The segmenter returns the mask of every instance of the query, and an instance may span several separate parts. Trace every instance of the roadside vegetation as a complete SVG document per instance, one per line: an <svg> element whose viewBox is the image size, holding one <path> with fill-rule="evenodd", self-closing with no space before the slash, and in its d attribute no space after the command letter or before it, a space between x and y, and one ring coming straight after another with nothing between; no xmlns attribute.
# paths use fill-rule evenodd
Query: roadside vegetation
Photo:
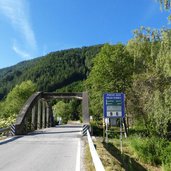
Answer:
<svg viewBox="0 0 171 171"><path fill-rule="evenodd" d="M84 162L85 166L84 166L86 171L95 171L94 163L93 163L90 151L88 143L87 142L85 149L85 156L84 154L85 158L84 156Z"/></svg>
<svg viewBox="0 0 171 171"><path fill-rule="evenodd" d="M134 31L134 36L131 40L130 39L125 47L123 44L111 45L107 44L103 46L99 54L95 58L93 67L88 78L84 84L89 92L90 98L90 110L94 120L93 124L96 130L95 133L99 134L98 128L102 129L103 107L103 93L122 92L126 94L126 112L127 124L129 128L129 148L131 148L135 155L138 156L139 160L146 164L150 164L151 166L155 166L164 170L171 170L171 155L170 150L171 146L169 141L171 128L171 52L171 30L164 29L160 30L155 30L148 28L141 27L140 29Z"/></svg>
<svg viewBox="0 0 171 171"><path fill-rule="evenodd" d="M22 82L21 84L17 85L12 89L4 100L0 102L0 128L4 128L9 126L9 125L14 123L17 116L21 108L29 97L37 90L36 86L33 82L29 80L29 81Z"/></svg>
<svg viewBox="0 0 171 171"><path fill-rule="evenodd" d="M134 154L139 161L149 164L150 164L153 166L161 167L163 169L161 170L165 170L169 171L171 168L171 143L168 141L164 139L159 138L154 136L152 137L147 137L133 136L128 139L129 143L129 147L131 148L134 153Z"/></svg>
<svg viewBox="0 0 171 171"><path fill-rule="evenodd" d="M95 143L96 143L97 151L100 157L105 168L105 170L110 171L132 171L136 170L141 171L163 171L161 170L169 171L170 169L169 167L163 164L161 165L153 165L149 162L145 161L149 154L148 153L145 157L144 155L144 159L140 158L139 154L137 154L137 151L133 148L132 139L135 139L135 137L130 138L126 139L123 140L123 152L121 155L120 146L120 142L118 138L109 139L109 143L104 143L101 138L98 137ZM153 160L156 156L154 158L151 153L150 156L152 160L153 157ZM142 145L142 143L139 144Z"/></svg>

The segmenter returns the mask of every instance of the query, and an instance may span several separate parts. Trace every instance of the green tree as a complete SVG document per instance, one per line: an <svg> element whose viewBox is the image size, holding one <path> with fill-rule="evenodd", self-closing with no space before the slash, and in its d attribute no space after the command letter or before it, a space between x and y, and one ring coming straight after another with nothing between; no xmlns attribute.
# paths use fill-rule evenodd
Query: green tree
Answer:
<svg viewBox="0 0 171 171"><path fill-rule="evenodd" d="M153 72L155 65L156 59L160 49L161 36L161 32L155 29L145 28L146 27L142 27L139 29L134 30L134 37L130 40L128 42L126 47L130 54L134 59L134 74L140 74L148 72Z"/></svg>
<svg viewBox="0 0 171 171"><path fill-rule="evenodd" d="M103 93L108 92L123 92L125 93L127 88L131 85L132 80L133 66L133 60L126 49L124 45L121 44L113 45L106 44L101 50L99 54L95 57L94 61L94 65L87 80L85 84L89 92L91 110L97 120L101 118L102 116L102 110L103 104L102 97Z"/></svg>
<svg viewBox="0 0 171 171"><path fill-rule="evenodd" d="M71 111L72 113L71 107L69 103L66 103L62 101L60 101L56 103L53 107L53 112L55 116L55 120L57 117L62 117L62 121L63 123L67 123L68 121L71 117Z"/></svg>
<svg viewBox="0 0 171 171"><path fill-rule="evenodd" d="M82 116L81 115L81 108L82 110L80 100L74 99L73 99L69 102L71 109L71 120L80 120Z"/></svg>
<svg viewBox="0 0 171 171"><path fill-rule="evenodd" d="M26 80L31 80L36 83L39 91L56 91L56 90L86 79L91 69L92 65L92 61L96 54L99 52L102 45L97 45L95 46L87 47L65 50L59 51L47 54L46 56L27 61L23 62L11 67L0 69L0 99L3 99L11 89L15 87L15 85L20 83Z"/></svg>
<svg viewBox="0 0 171 171"><path fill-rule="evenodd" d="M6 124L10 124L10 123L15 121L15 119L21 108L24 104L27 99L36 91L36 85L29 80L29 81L22 82L20 85L16 85L9 94L8 94L6 99L2 102L0 104L1 109L0 114L1 121L3 120L7 120Z"/></svg>
<svg viewBox="0 0 171 171"><path fill-rule="evenodd" d="M145 30L141 28L140 30L136 31L136 34L134 38L128 42L127 49L129 51L130 55L134 57L134 72L133 83L131 88L127 95L127 112L132 115L133 115L134 121L138 125L145 126L150 134L157 134L161 136L165 136L167 131L167 126L171 119L169 114L170 106L167 99L169 99L168 94L170 93L170 89L171 85L170 86L171 66L171 47L170 49L171 41L171 34L170 30L149 30L145 29ZM141 68L138 66L143 66Z"/></svg>
<svg viewBox="0 0 171 171"><path fill-rule="evenodd" d="M158 0L159 4L160 2L161 11L163 9L169 11L171 7L171 0ZM169 15L168 18L169 21L171 21L171 15Z"/></svg>
<svg viewBox="0 0 171 171"><path fill-rule="evenodd" d="M158 57L156 61L156 71L159 76L160 74L160 77L162 77L166 78L171 77L171 30L163 30L162 33L162 39L160 45L160 50L157 57Z"/></svg>
<svg viewBox="0 0 171 171"><path fill-rule="evenodd" d="M167 9L166 10L170 9L171 5L171 1L169 0L158 0L159 4L160 2L161 8Z"/></svg>
<svg viewBox="0 0 171 171"><path fill-rule="evenodd" d="M152 95L150 97L149 95L149 100L144 105L148 110L148 122L147 127L149 131L150 134L156 134L161 136L162 137L166 136L167 132L168 124L170 120L171 122L171 114L170 116L171 106L170 102L171 98L170 96L171 90L171 86L170 89L165 89L163 93L162 93L158 90L154 91Z"/></svg>

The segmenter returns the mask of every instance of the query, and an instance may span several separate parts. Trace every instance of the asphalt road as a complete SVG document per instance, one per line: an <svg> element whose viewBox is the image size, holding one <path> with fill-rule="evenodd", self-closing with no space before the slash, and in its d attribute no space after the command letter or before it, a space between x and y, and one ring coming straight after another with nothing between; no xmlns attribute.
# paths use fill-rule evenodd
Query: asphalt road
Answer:
<svg viewBox="0 0 171 171"><path fill-rule="evenodd" d="M17 137L10 139L5 140L0 142L0 171L80 171L80 167L81 159L80 155L81 151L81 127L65 126L63 127L49 128L42 130L36 132L36 133L24 136Z"/></svg>

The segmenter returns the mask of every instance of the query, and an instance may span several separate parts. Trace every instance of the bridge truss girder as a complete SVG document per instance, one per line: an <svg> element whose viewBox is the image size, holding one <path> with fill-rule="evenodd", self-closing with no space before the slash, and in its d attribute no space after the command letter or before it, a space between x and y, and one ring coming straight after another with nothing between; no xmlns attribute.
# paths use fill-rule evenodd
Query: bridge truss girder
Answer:
<svg viewBox="0 0 171 171"><path fill-rule="evenodd" d="M38 92L34 94L26 101L26 102L22 109L21 109L19 114L16 120L15 127L15 134L18 135L23 135L35 130L43 128L50 127L54 125L53 118L52 106L51 105L50 100L57 99L71 99L76 98L74 99L82 100L82 110L83 120L83 124L89 124L90 120L89 116L88 101L88 96L87 92L77 93L61 93L43 92Z"/></svg>

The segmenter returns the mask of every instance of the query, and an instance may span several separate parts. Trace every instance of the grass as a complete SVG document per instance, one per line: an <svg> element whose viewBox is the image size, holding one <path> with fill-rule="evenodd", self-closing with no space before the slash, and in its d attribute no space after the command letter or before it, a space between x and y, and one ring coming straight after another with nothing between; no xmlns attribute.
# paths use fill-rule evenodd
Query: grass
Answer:
<svg viewBox="0 0 171 171"><path fill-rule="evenodd" d="M162 167L153 166L149 164L147 164L141 161L138 156L135 152L133 148L131 148L131 141L128 139L123 139L123 152L121 155L120 148L120 140L118 139L109 139L109 143L107 144L102 142L102 138L98 137L96 140L97 151L101 159L106 171L135 171L133 170L142 171L163 171L162 168ZM164 171L170 171L165 169Z"/></svg>
<svg viewBox="0 0 171 171"><path fill-rule="evenodd" d="M112 155L111 155L109 151L105 149L103 143L101 142L102 140L101 138L97 138L95 143L96 145L97 153L98 153L101 160L104 166L106 171L124 171L124 169L121 164L119 160L118 160Z"/></svg>
<svg viewBox="0 0 171 171"><path fill-rule="evenodd" d="M95 169L92 159L89 147L88 143L86 143L85 152L85 159L83 160L85 160L84 164L85 162L85 167L86 171L95 171Z"/></svg>
<svg viewBox="0 0 171 171"><path fill-rule="evenodd" d="M129 140L131 144L130 145L130 146L136 155L139 157L140 161L141 161L150 165L155 166L162 167L162 170L167 171L167 170L171 170L171 143L168 141L164 139L157 137L153 136L149 138L145 137L134 136L136 137L131 137Z"/></svg>
<svg viewBox="0 0 171 171"><path fill-rule="evenodd" d="M0 133L0 140L2 140L6 138L8 137L6 136L2 133Z"/></svg>

